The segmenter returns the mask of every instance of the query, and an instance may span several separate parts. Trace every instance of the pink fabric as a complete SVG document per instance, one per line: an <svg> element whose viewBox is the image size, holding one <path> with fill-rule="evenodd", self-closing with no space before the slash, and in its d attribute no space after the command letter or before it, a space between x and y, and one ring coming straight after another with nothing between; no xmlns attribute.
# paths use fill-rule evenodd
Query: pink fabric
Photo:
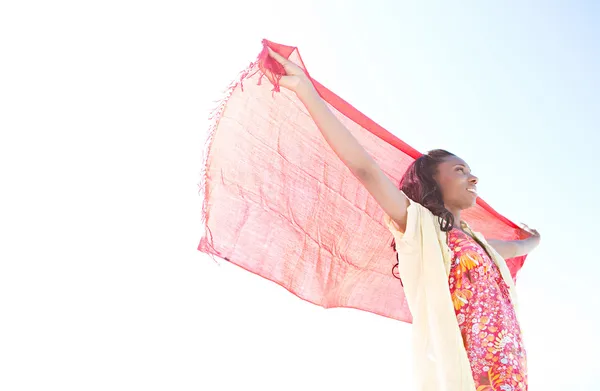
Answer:
<svg viewBox="0 0 600 391"><path fill-rule="evenodd" d="M206 148L203 177L200 190L204 198L202 221L206 231L199 243L198 250L227 260L251 272L277 283L302 299L323 307L350 307L408 322L412 321L399 280L391 273L397 259L390 245L393 237L383 222L383 211L358 181L335 155L295 94L272 85L259 69L259 65L281 73L280 67L268 56L264 47L257 60L249 65L228 89L225 97L212 115L213 122ZM317 90L333 111L394 182L398 184L408 165L421 154L371 120L313 79ZM488 238L517 239L521 233L520 229L480 199L477 205L464 213L464 217L474 229L482 232ZM306 69L297 48L278 44L264 40L264 44ZM525 257L506 260L514 279Z"/></svg>

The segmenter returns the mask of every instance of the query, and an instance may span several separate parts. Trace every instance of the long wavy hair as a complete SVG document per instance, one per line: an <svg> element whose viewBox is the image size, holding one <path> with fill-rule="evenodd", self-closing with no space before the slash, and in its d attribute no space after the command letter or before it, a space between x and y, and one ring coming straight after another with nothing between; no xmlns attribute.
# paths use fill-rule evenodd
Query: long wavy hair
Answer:
<svg viewBox="0 0 600 391"><path fill-rule="evenodd" d="M438 218L441 230L447 232L451 230L454 225L454 217L452 213L445 208L441 190L437 182L434 178L438 168L438 165L448 157L455 155L445 150L439 149L435 149L430 151L416 159L408 168L400 182L399 188L412 200L422 205L433 213ZM397 262L392 269L392 273L396 278L401 279L394 274L394 270L399 266L398 254L396 252ZM392 240L391 245L395 252L395 240Z"/></svg>

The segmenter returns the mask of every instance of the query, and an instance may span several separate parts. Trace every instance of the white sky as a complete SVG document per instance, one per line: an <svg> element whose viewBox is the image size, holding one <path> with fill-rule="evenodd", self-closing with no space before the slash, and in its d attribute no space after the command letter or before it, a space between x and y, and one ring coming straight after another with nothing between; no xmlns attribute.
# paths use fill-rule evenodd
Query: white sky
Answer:
<svg viewBox="0 0 600 391"><path fill-rule="evenodd" d="M201 236L201 199L197 194L207 114L231 79L259 54L261 38L299 47L312 76L418 150L445 147L466 159L479 177L481 194L496 210L517 222L524 221L542 232L543 244L529 258L518 280L522 323L528 348L531 390L600 390L595 377L600 369L598 331L597 255L593 253L600 191L593 180L598 161L598 30L592 22L599 16L595 3L575 2L571 9L552 2L503 2L503 9L472 2L457 10L443 2L257 1L189 2L4 2L0 7L0 156L2 185L0 268L0 389L5 390L343 390L407 390L411 383L410 325L353 309L324 309L301 300L279 286L221 260L220 267L195 249Z"/></svg>

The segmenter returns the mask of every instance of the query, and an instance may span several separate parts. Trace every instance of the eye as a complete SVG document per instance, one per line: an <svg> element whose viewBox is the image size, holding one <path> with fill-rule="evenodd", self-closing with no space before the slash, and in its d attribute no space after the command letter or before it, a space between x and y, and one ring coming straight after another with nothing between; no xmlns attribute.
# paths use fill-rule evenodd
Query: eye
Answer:
<svg viewBox="0 0 600 391"><path fill-rule="evenodd" d="M457 170L458 171L462 171L464 174L465 170L464 167L457 167L456 171Z"/></svg>

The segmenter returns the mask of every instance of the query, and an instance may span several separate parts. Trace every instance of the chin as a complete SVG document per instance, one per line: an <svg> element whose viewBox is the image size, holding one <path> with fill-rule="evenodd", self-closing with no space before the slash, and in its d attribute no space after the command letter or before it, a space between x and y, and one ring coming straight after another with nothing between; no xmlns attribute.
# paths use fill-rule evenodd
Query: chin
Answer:
<svg viewBox="0 0 600 391"><path fill-rule="evenodd" d="M469 208L475 206L477 202L477 197L475 197L469 204L468 208L469 206Z"/></svg>
<svg viewBox="0 0 600 391"><path fill-rule="evenodd" d="M476 205L477 197L473 197L464 201L462 209L467 209L472 207Z"/></svg>

